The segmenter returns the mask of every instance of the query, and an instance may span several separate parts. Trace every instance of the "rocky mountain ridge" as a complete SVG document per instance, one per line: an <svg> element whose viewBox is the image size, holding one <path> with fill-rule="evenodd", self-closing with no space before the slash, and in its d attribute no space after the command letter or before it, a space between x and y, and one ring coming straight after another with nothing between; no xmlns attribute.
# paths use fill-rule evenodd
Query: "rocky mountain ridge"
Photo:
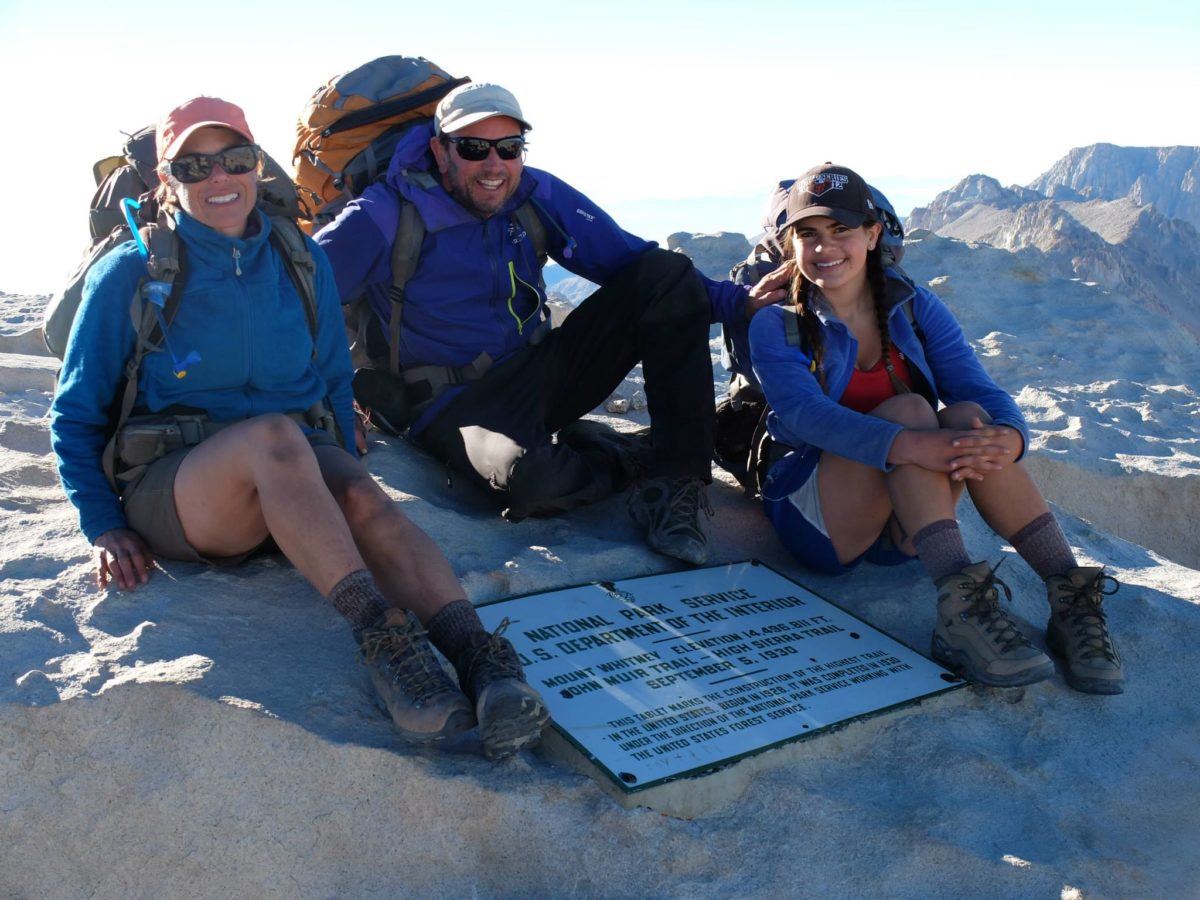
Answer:
<svg viewBox="0 0 1200 900"><path fill-rule="evenodd" d="M1182 146L1160 147L1120 147L1106 142L1073 149L1027 187L1051 199L1068 200L1116 199L1126 197L1139 206L1153 205L1165 218L1185 220L1200 229L1200 147Z"/></svg>
<svg viewBox="0 0 1200 900"><path fill-rule="evenodd" d="M984 244L1038 259L1051 273L1096 284L1164 315L1168 320L1200 339L1200 232L1200 147L1124 148L1100 144L1073 150L1027 187L1003 187L994 177L978 174L969 176L925 206L914 209L905 225L910 233L925 229L944 237Z"/></svg>

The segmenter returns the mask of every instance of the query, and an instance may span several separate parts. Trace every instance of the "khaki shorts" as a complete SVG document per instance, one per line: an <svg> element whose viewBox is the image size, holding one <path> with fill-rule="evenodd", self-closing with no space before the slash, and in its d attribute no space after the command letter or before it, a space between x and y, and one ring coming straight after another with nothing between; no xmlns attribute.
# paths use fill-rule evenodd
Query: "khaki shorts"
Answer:
<svg viewBox="0 0 1200 900"><path fill-rule="evenodd" d="M174 500L174 485L177 472L186 455L198 444L171 452L150 465L139 479L125 490L122 496L125 514L129 527L139 535L156 557L174 560L205 563L219 566L235 566L254 555L277 550L270 536L260 545L244 553L229 557L208 557L201 554L187 542ZM315 432L307 435L311 446L341 446L333 436L325 432Z"/></svg>

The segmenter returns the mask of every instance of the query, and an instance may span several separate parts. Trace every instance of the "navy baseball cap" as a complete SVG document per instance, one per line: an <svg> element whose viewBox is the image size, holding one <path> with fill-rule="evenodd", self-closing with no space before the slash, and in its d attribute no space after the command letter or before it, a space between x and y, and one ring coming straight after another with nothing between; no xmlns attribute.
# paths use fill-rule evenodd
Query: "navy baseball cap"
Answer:
<svg viewBox="0 0 1200 900"><path fill-rule="evenodd" d="M861 227L868 219L877 220L877 213L868 185L858 174L848 168L827 162L809 170L794 183L788 193L787 216L780 229L789 228L805 218L823 216L831 218L848 227Z"/></svg>

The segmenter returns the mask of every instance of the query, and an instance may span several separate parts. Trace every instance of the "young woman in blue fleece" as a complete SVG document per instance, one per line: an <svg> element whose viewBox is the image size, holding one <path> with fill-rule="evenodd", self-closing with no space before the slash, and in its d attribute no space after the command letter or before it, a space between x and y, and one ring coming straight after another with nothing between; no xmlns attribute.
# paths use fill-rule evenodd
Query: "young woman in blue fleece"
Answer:
<svg viewBox="0 0 1200 900"><path fill-rule="evenodd" d="M526 683L512 643L485 631L443 554L397 507L356 458L349 358L337 288L324 252L305 238L314 267L316 311L307 309L271 235L272 229L294 229L294 222L269 218L256 206L261 155L240 107L216 98L200 96L172 110L157 127L159 228L174 228L182 271L174 282L178 308L169 322L161 319L162 347L141 359L132 411L116 441L116 459L106 475L103 458L110 431L109 414L139 333L129 309L148 267L135 240L117 247L90 270L68 344L51 419L52 442L65 491L80 512L81 528L95 549L98 585L132 589L148 580L155 557L234 565L264 546L276 546L351 624L380 699L405 739L434 743L479 725L485 756L500 757L537 742L548 715L541 699ZM456 667L459 685L443 670L431 646L439 648Z"/></svg>
<svg viewBox="0 0 1200 900"><path fill-rule="evenodd" d="M880 246L881 229L867 184L854 171L827 163L809 170L791 189L783 232L790 259L751 292L750 350L753 368L771 408L767 426L774 440L790 451L772 467L763 493L766 512L785 544L805 566L830 574L844 573L863 559L890 566L918 557L938 589L937 619L932 638L933 657L977 681L993 685L1017 685L1043 680L1055 670L1052 661L1029 641L999 603L999 592L1009 590L986 562L971 562L955 517L955 507L965 488L983 517L1045 581L1051 608L1046 644L1062 660L1066 681L1081 691L1110 694L1123 691L1123 664L1108 632L1102 601L1117 585L1100 567L1081 567L1036 485L1020 461L1028 445L1028 431L1017 405L988 377L949 310L935 295L882 264ZM787 294L786 303L762 305Z"/></svg>

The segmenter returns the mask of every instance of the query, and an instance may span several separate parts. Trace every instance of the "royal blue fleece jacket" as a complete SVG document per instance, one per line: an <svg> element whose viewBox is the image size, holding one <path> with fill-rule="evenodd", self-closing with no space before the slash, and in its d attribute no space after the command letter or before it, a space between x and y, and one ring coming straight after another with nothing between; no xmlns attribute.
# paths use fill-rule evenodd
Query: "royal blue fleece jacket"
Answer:
<svg viewBox="0 0 1200 900"><path fill-rule="evenodd" d="M281 259L267 240L271 222L257 210L258 228L251 238L228 238L185 214L176 215L186 257L183 293L167 335L175 356L181 360L194 350L200 357L181 379L175 376L170 352L151 352L144 357L139 370L136 406L154 412L178 405L203 410L215 421L231 421L271 412L303 412L328 395L348 450L355 454L350 362L337 290L329 264L320 248L309 242L315 261L318 305L318 344L316 358L304 306ZM111 404L125 385L124 365L133 352L136 334L130 312L132 294L147 268L133 240L115 248L89 271L64 358L58 389L51 410L51 442L67 497L79 509L81 530L91 542L108 530L128 527L120 502L107 482L101 464Z"/></svg>
<svg viewBox="0 0 1200 900"><path fill-rule="evenodd" d="M773 439L798 450L792 461L817 448L888 472L892 468L886 457L903 426L846 408L838 402L850 380L857 356L857 341L843 323L827 311L818 310L824 347L824 363L828 394L823 392L817 377L810 369L811 357L804 349L788 344L784 317L791 314L780 306L770 306L758 312L750 323L750 351L753 368L771 408L766 424ZM1028 428L1015 402L986 373L951 312L937 296L925 288L915 286L889 268L887 275L888 327L891 340L910 365L915 365L928 381L938 399L947 405L962 401L975 401L990 415L994 423L1017 428L1028 448ZM916 321L926 337L921 343L902 308L910 303Z"/></svg>
<svg viewBox="0 0 1200 900"><path fill-rule="evenodd" d="M623 230L595 202L549 173L525 166L517 189L500 213L482 220L457 203L442 187L429 146L433 126L413 128L396 147L385 181L374 184L315 236L330 258L343 300L348 303L364 291L387 329L391 312L386 293L391 281L391 249L398 226L401 197L415 205L426 228L418 264L406 287L399 356L402 365L427 364L455 367L467 366L484 351L496 362L526 344L539 323L545 298L539 285L539 267L532 243L510 214L531 198L547 235L548 255L570 271L602 286L613 274L656 246ZM712 321L725 321L744 315L746 289L728 282L714 282L701 276L712 303ZM449 398L449 390L412 427L416 433Z"/></svg>

